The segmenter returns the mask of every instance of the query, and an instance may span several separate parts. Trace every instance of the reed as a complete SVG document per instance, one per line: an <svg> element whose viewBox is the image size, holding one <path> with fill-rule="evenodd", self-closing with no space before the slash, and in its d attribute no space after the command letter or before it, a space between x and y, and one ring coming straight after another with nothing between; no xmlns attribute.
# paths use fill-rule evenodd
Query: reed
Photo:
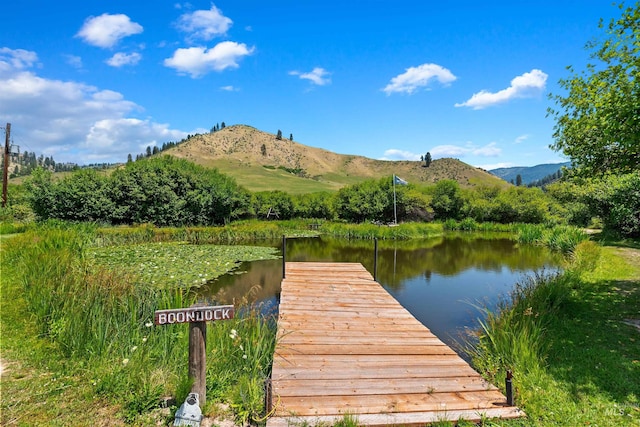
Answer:
<svg viewBox="0 0 640 427"><path fill-rule="evenodd" d="M322 233L335 237L351 239L367 239L371 240L375 238L383 240L401 240L415 238L426 238L439 236L444 233L442 225L438 223L403 223L396 226L379 225L370 223L354 224L332 222L324 225L321 229Z"/></svg>
<svg viewBox="0 0 640 427"><path fill-rule="evenodd" d="M534 274L516 285L508 298L501 301L495 311L479 307L484 317L480 322L480 328L475 337L466 342L464 346L466 353L470 356L475 367L495 384L503 384L506 370L509 369L521 375L533 375L544 367L549 341L545 335L546 327L560 309L571 291L570 278L561 274Z"/></svg>
<svg viewBox="0 0 640 427"><path fill-rule="evenodd" d="M95 230L91 227L55 224L42 226L8 240L2 254L15 264L28 306L41 335L57 344L61 354L49 356L68 360L72 364L84 367L96 393L122 406L122 418L132 423L144 412L158 406L161 395L172 395L184 400L177 392L184 392L187 374L188 325L153 326L153 314L158 309L186 307L194 303L196 298L189 288L160 289L145 284L125 269L111 268L95 268L87 254L89 242L95 239ZM232 391L244 376L250 384L259 383L268 376L275 339L275 321L261 314L261 309L236 307L241 316L231 321L209 326L208 343L209 350L208 383L220 399L230 401ZM260 410L250 399L251 408L238 407L238 411L247 411L254 417Z"/></svg>

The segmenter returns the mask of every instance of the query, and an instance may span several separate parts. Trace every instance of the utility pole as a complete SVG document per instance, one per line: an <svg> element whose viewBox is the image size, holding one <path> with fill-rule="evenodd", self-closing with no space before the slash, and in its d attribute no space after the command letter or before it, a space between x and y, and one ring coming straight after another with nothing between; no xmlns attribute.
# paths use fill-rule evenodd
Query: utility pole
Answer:
<svg viewBox="0 0 640 427"><path fill-rule="evenodd" d="M5 131L5 143L4 156L3 179L2 207L6 207L7 201L8 178L8 174L10 153L10 134L11 124L7 123Z"/></svg>

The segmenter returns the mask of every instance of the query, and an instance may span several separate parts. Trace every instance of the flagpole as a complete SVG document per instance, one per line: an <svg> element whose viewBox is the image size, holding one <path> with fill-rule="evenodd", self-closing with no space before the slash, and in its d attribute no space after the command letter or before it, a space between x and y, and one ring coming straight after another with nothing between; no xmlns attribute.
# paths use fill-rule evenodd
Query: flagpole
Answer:
<svg viewBox="0 0 640 427"><path fill-rule="evenodd" d="M396 192L395 183L396 179L394 174L392 179L393 181L394 205L394 224L398 225L397 224L397 219L396 200Z"/></svg>

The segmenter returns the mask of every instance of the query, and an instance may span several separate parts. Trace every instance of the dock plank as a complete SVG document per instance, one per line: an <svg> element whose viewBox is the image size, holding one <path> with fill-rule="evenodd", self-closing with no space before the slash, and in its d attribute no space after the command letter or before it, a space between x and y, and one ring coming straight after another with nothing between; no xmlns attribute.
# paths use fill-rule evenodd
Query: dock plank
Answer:
<svg viewBox="0 0 640 427"><path fill-rule="evenodd" d="M276 346L272 371L272 383L274 414L267 422L267 427L276 427L295 424L332 424L346 414L356 415L359 425L418 425L436 421L464 419L478 421L483 417L517 418L525 414L517 408L506 406L506 399L495 386L488 383L457 354L410 314L358 263L290 263L286 267L282 287Z"/></svg>

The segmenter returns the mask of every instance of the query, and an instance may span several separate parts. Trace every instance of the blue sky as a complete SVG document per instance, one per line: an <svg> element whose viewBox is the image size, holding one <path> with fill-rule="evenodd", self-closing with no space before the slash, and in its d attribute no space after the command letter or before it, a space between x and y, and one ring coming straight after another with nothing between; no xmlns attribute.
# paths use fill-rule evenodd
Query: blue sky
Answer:
<svg viewBox="0 0 640 427"><path fill-rule="evenodd" d="M125 161L128 153L135 155L154 145L180 140L189 133L208 132L216 123L247 124L271 133L293 134L296 142L337 152L391 160L416 159L430 151L433 158L454 157L472 165L487 168L533 165L566 161L560 154L550 150L554 121L545 114L550 104L547 93L561 93L557 80L568 76L566 65L582 70L589 58L584 43L604 34L597 28L599 20L617 17L620 11L607 0L475 1L438 2L425 0L363 1L253 1L235 0L175 2L141 0L79 1L45 1L19 0L4 5L0 43L0 126L10 121L14 144L25 150L80 164Z"/></svg>

